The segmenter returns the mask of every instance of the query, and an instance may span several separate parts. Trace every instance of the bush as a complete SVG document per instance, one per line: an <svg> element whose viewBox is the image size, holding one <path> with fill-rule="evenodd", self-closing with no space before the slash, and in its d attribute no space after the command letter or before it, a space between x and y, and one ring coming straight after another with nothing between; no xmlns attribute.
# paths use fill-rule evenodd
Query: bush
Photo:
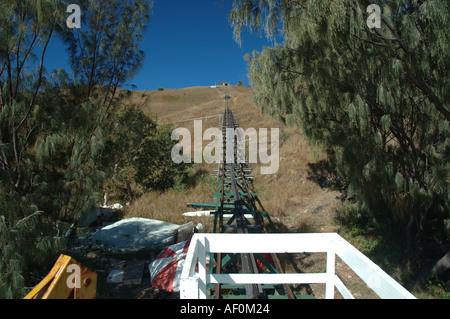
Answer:
<svg viewBox="0 0 450 319"><path fill-rule="evenodd" d="M154 135L149 136L145 138L140 147L134 154L133 164L136 170L135 180L146 189L151 189L159 191L163 191L175 186L180 187L180 183L187 177L189 164L182 163L178 164L174 163L171 156L171 150L177 143L171 139L172 129L168 126L161 126Z"/></svg>

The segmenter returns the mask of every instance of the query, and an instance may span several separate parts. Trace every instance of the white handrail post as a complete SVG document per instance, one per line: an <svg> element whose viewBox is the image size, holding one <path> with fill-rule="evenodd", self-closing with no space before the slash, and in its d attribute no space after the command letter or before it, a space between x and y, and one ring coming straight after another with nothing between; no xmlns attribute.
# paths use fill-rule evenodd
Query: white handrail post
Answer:
<svg viewBox="0 0 450 319"><path fill-rule="evenodd" d="M335 278L335 250L333 246L332 246L328 249L327 254L327 263L326 268L327 280L325 290L325 298L328 299L334 299Z"/></svg>
<svg viewBox="0 0 450 319"><path fill-rule="evenodd" d="M180 299L199 299L199 281L197 276L191 276L193 277L183 278L180 281Z"/></svg>
<svg viewBox="0 0 450 319"><path fill-rule="evenodd" d="M194 236L191 241L190 248L186 257L185 264L183 268L180 280L180 299L199 299L199 279L195 271L196 259L197 261L198 241L195 235Z"/></svg>
<svg viewBox="0 0 450 319"><path fill-rule="evenodd" d="M206 246L207 240L205 236L201 236L198 241L199 248L198 253L198 264L199 286L199 299L205 299L207 298L206 293L207 275L206 270Z"/></svg>

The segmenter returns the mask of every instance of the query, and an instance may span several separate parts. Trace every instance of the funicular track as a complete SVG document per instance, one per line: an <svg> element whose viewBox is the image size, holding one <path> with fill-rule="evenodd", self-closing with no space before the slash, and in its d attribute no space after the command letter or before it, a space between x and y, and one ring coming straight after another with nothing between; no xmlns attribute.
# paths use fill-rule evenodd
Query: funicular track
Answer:
<svg viewBox="0 0 450 319"><path fill-rule="evenodd" d="M253 176L250 168L246 162L243 146L245 142L233 113L229 105L228 90L225 99L225 110L222 116L222 130L221 159L217 161L218 166L215 170L219 187L218 191L215 195L216 199L214 217L214 233L236 232L240 234L257 233L268 233L264 219L271 223L270 217L262 205L257 194L251 189ZM218 253L211 257L216 261L215 272L219 274L226 271L232 263L236 262L236 258L240 256L240 264L243 273L254 274L264 271L274 273L284 273L280 261L276 254L264 254L242 253L237 256L226 254ZM270 286L257 284L244 284L245 295L246 299L264 299L271 295L275 294L291 299L296 299L289 285ZM242 291L242 288L217 284L211 290L216 299L222 298L227 294L236 297L236 290ZM206 207L213 204L190 204L190 206L201 206ZM210 262L209 271L213 271L212 261Z"/></svg>
<svg viewBox="0 0 450 319"><path fill-rule="evenodd" d="M325 299L334 299L336 289L346 300L355 298L336 273L336 256L344 263L370 288L381 298L415 299L415 297L374 263L336 233L269 234L271 220L253 189L251 170L246 161L244 134L238 128L237 122L229 105L228 90L225 98L226 104L222 119L221 156L217 161L218 167L214 169L219 191L215 192L216 203L191 203L187 206L211 210L207 213L214 215L214 223L213 234L194 234L189 249L180 279L180 295L182 299L228 299L244 298L251 299L304 299L304 295L294 294L289 284L325 284ZM304 253L326 253L326 271L321 273L284 273L277 254Z"/></svg>

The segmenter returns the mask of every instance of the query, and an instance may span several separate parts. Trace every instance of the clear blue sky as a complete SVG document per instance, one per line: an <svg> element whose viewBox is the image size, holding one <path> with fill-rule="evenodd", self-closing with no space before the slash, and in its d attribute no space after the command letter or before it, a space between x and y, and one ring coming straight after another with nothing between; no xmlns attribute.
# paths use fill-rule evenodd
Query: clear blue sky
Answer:
<svg viewBox="0 0 450 319"><path fill-rule="evenodd" d="M154 90L160 87L165 88L181 88L193 86L206 86L225 81L233 85L242 80L245 85L249 85L247 74L247 66L243 56L255 50L261 51L263 47L273 45L264 38L266 37L244 33L242 48L233 38L233 32L226 16L232 5L232 0L224 0L222 4L217 0L154 0L153 11L144 42L140 48L146 52L146 60L143 68L130 83L136 85L138 90ZM52 43L46 59L46 65L48 71L56 67L64 67L69 72L70 68L67 59L67 55L55 39Z"/></svg>

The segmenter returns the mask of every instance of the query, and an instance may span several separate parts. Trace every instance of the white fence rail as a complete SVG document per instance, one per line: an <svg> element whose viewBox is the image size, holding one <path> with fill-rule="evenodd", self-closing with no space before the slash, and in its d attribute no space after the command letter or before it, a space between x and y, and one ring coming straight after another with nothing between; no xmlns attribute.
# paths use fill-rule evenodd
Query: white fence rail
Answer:
<svg viewBox="0 0 450 319"><path fill-rule="evenodd" d="M304 284L321 283L325 284L325 299L334 299L335 287L344 298L354 298L336 273L336 255L348 265L380 298L393 299L415 299L415 297L374 263L339 235L335 233L313 233L309 234L195 234L192 239L182 272L180 282L180 299L207 299L207 285L216 283L227 284ZM207 274L207 262L206 257L209 253L228 253L327 253L326 273L274 274L261 273L257 274Z"/></svg>

